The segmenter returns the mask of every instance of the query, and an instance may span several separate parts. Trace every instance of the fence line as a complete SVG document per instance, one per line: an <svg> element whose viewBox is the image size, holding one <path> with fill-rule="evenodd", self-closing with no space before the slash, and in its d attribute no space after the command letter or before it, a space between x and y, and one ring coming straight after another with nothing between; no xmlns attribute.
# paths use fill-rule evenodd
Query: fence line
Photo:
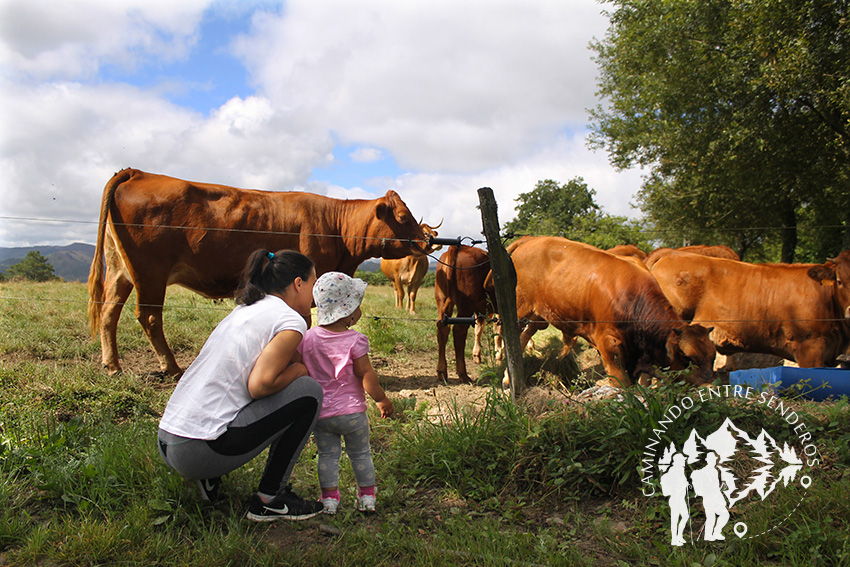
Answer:
<svg viewBox="0 0 850 567"><path fill-rule="evenodd" d="M291 235L302 235L300 232L272 231L245 229L234 229L215 227L199 227L162 225L138 223L113 223L117 226L149 227L158 228L239 232L262 234ZM705 231L712 232L738 232L752 230L758 231L771 230L795 230L826 229L850 229L847 225L837 225L773 226L727 227L706 228ZM100 220L83 220L31 217L0 215L0 219L30 222L42 222L76 224L99 224ZM675 228L646 228L633 231L639 234L654 235L682 232ZM307 234L305 236L343 238L382 239L372 237L320 234ZM582 234L594 232L590 229L572 231L576 234ZM520 234L510 234L504 238L518 237ZM385 239L392 240L406 241L410 239ZM418 239L413 242L423 242Z"/></svg>
<svg viewBox="0 0 850 567"><path fill-rule="evenodd" d="M427 244L426 240L373 237L358 235L317 234L298 232L246 229L225 228L219 227L202 227L137 223L121 223L110 221L112 225L119 226L172 229L177 230L191 230L257 234L338 238L346 238L366 240L413 242ZM76 221L60 219L53 219L18 217L0 216L0 219L48 222L60 222L82 224L99 224L99 221Z"/></svg>
<svg viewBox="0 0 850 567"><path fill-rule="evenodd" d="M102 305L120 305L124 307L163 307L163 309L231 311L234 307L219 307L213 306L141 304L129 302L90 302L86 300L0 296L0 300L24 301L85 304L94 303ZM706 323L768 323L791 322L843 322L845 318L774 318L772 319L712 319ZM525 320L519 322L523 324L531 323L566 324L586 324L590 323L605 324L624 323L628 324L643 323L662 323L670 320L645 319L619 320ZM378 321L386 320L391 321L437 323L443 319L375 316L369 315L364 313L363 318ZM487 319L486 322L495 322L495 319Z"/></svg>

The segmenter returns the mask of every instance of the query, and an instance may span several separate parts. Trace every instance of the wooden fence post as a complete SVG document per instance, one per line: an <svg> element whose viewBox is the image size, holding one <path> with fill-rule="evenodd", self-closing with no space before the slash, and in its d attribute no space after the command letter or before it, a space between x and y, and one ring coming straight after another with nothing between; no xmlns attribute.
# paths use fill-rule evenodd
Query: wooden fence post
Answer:
<svg viewBox="0 0 850 567"><path fill-rule="evenodd" d="M507 365L508 374L510 379L512 400L515 402L526 386L519 339L520 331L516 316L516 274L513 264L502 243L498 218L497 206L492 189L488 187L482 187L478 191L484 233L487 243L497 302L497 308L501 322Z"/></svg>

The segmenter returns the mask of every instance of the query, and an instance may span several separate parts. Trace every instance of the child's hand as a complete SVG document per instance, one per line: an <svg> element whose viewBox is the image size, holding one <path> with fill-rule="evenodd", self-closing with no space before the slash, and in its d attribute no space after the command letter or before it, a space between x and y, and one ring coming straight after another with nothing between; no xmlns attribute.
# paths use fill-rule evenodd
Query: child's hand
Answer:
<svg viewBox="0 0 850 567"><path fill-rule="evenodd" d="M382 401L376 403L377 406L381 413L381 418L387 418L391 416L394 412L394 408L392 403L389 397L385 397Z"/></svg>

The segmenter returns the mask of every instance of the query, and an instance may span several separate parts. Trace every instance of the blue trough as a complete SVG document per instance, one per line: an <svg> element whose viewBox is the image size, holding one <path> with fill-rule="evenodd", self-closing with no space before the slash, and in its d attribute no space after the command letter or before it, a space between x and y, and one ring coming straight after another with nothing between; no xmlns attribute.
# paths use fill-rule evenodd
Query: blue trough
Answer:
<svg viewBox="0 0 850 567"><path fill-rule="evenodd" d="M729 379L731 385L738 385L751 386L756 390L769 385L778 390L784 390L792 386L806 397L816 401L821 401L842 396L850 396L850 370L837 368L803 368L779 366L780 367L760 368L732 371Z"/></svg>

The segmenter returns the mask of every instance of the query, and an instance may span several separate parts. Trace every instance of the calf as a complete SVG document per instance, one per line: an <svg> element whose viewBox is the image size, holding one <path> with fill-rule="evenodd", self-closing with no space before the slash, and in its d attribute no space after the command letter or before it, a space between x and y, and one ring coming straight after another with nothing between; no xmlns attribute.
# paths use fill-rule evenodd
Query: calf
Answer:
<svg viewBox="0 0 850 567"><path fill-rule="evenodd" d="M415 315L415 302L418 291L428 270L429 262L427 255L411 255L398 259L381 259L380 266L382 273L392 282L395 295L395 307L403 310L405 296L407 300L407 310L411 315ZM438 236L437 229L441 226L442 222L436 226L432 227L424 223L420 223L426 238ZM442 245L428 245L424 252L428 254L440 249Z"/></svg>

